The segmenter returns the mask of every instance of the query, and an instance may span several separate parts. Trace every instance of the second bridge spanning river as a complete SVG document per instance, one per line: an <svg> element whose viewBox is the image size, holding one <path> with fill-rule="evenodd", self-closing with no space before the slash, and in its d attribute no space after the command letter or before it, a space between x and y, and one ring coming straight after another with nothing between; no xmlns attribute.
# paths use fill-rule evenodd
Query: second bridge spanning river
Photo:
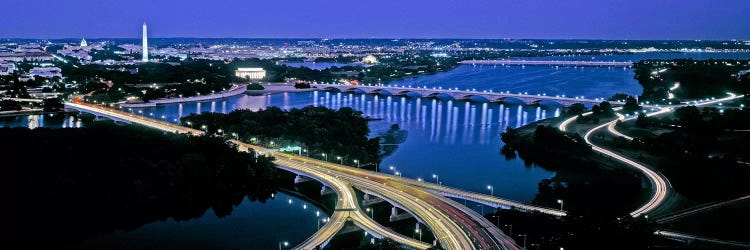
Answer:
<svg viewBox="0 0 750 250"><path fill-rule="evenodd" d="M354 85L332 84L313 84L312 86L322 90L352 93L382 94L386 92L392 95L402 96L409 95L415 95L426 98L436 98L442 96L447 96L456 100L469 100L473 97L477 97L485 99L490 102L507 102L512 100L516 100L528 105L534 105L544 101L556 102L564 106L569 106L576 103L589 104L598 104L606 100L602 98L587 99L582 97L566 97L565 95L549 96L545 94L512 93L508 91L504 92L498 92L490 90L486 90L480 91L467 89L463 90L456 88L437 88L402 86L376 85ZM624 105L624 102L614 101L609 101L613 105Z"/></svg>
<svg viewBox="0 0 750 250"><path fill-rule="evenodd" d="M459 62L462 64L475 65L479 64L483 65L524 66L567 66L590 67L632 67L634 62L624 61L593 61L571 60L467 60Z"/></svg>

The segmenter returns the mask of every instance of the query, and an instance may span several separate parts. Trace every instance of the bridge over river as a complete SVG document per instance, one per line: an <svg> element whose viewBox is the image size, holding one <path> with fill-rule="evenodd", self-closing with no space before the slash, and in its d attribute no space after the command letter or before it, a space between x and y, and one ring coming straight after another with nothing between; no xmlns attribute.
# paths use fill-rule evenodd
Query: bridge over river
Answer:
<svg viewBox="0 0 750 250"><path fill-rule="evenodd" d="M545 94L539 94L535 95L531 94L503 92L496 92L485 90L481 91L465 89L465 90L451 88L447 89L432 87L389 86L385 85L354 85L332 84L313 84L310 86L327 91L337 91L351 93L384 94L384 93L399 96L404 96L409 95L427 98L436 98L442 96L450 97L456 100L469 100L473 97L479 97L491 102L521 102L528 105L537 105L544 101L555 102L567 107L575 103L590 104L598 104L605 100L602 98L588 99L580 97L566 97L565 95L549 96ZM613 105L624 105L624 102L614 101L609 101Z"/></svg>
<svg viewBox="0 0 750 250"><path fill-rule="evenodd" d="M565 60L467 60L459 62L462 64L477 65L490 65L513 66L562 66L585 67L632 67L634 62L626 61L587 61Z"/></svg>

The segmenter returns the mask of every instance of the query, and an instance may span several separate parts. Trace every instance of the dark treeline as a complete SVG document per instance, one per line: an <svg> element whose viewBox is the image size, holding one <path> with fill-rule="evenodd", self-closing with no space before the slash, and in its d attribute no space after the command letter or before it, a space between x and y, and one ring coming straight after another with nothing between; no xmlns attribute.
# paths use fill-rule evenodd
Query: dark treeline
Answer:
<svg viewBox="0 0 750 250"><path fill-rule="evenodd" d="M639 101L664 102L672 101L676 103L682 100L702 99L709 97L720 97L725 96L727 92L734 92L738 94L750 94L750 74L738 75L739 71L747 69L750 65L748 60L720 60L712 59L708 60L674 59L672 60L646 60L635 63L635 77L644 88ZM668 93L673 93L676 98L662 101L668 97ZM681 83L678 89L669 90L677 82Z"/></svg>
<svg viewBox="0 0 750 250"><path fill-rule="evenodd" d="M342 162L336 157L342 157L345 164L352 165L354 160L358 160L362 166L378 162L379 156L379 138L368 139L369 128L366 120L360 112L347 107L336 110L320 107L308 106L300 109L295 108L285 111L277 107L273 107L255 112L248 110L236 110L227 114L213 113L192 114L180 119L183 125L215 133L220 131L229 136L236 136L242 140L270 147L300 146L309 151L302 153L320 159L326 158L321 155L326 153L329 161Z"/></svg>
<svg viewBox="0 0 750 250"><path fill-rule="evenodd" d="M559 219L539 214L531 214L514 211L498 211L500 224L513 224L515 234L527 234L531 243L540 244L547 249L572 248L588 249L605 242L622 247L614 249L637 249L633 246L644 246L650 242L652 236L649 226L642 222L621 220L616 217L627 213L640 199L641 179L635 172L621 168L602 167L600 161L595 160L597 156L579 135L562 132L555 127L537 126L530 135L526 135L531 128L511 129L502 134L502 139L506 144L501 151L509 158L516 157L516 153L529 165L536 164L546 169L556 171L556 176L542 180L538 185L538 193L532 203L548 207L559 207L558 199L564 201L564 209L570 214L564 218ZM515 237L516 242L521 242L523 238ZM637 231L632 228L642 228Z"/></svg>
<svg viewBox="0 0 750 250"><path fill-rule="evenodd" d="M508 233L511 225L516 243L522 245L524 239L521 235L527 235L527 249L537 249L535 245L540 245L539 249L551 250L568 249L647 249L656 242L666 246L678 245L659 238L653 234L653 226L641 218L637 219L627 218L600 218L580 216L568 216L560 218L538 213L526 212L515 210L506 210L502 209L486 216L489 221L499 224L500 229Z"/></svg>
<svg viewBox="0 0 750 250"><path fill-rule="evenodd" d="M551 207L559 206L557 199L563 199L568 203L565 208L576 214L599 217L607 217L620 213L625 213L632 203L637 201L640 188L640 178L636 177L634 172L624 169L604 169L598 161L594 160L595 153L580 135L562 132L555 127L538 126L530 136L521 135L517 129L509 129L500 137L506 143L501 152L508 158L514 158L518 154L528 166L535 164L552 171L557 171L556 176L550 179L544 179L539 184L539 193L533 203ZM612 202L592 202L601 197L605 197L614 193L627 193L622 190L631 191L632 196L624 197Z"/></svg>
<svg viewBox="0 0 750 250"><path fill-rule="evenodd" d="M661 171L668 176L673 185L685 195L697 200L711 200L719 198L731 198L750 192L750 185L747 181L750 177L750 169L742 163L750 159L750 133L731 131L737 129L750 129L750 110L728 109L721 112L715 108L706 108L700 109L694 106L689 106L675 109L675 119L667 117L660 119L642 116L636 120L636 125L642 128L666 128L672 131L655 135L647 135L641 136L630 142L620 139L613 142L615 146L642 150L660 157Z"/></svg>
<svg viewBox="0 0 750 250"><path fill-rule="evenodd" d="M0 111L8 111L21 110L22 108L21 103L17 101L11 100L7 99L9 100L0 100Z"/></svg>
<svg viewBox="0 0 750 250"><path fill-rule="evenodd" d="M4 224L17 247L33 249L53 246L58 247L77 242L98 232L134 229L144 224L169 218L184 220L202 216L209 207L220 217L227 215L245 198L254 201L266 201L276 189L278 176L269 158L256 158L250 153L240 153L219 137L189 137L162 133L139 127L121 127L109 124L95 124L81 129L48 129L2 128L0 132L4 171L2 184L7 203L3 206L10 221Z"/></svg>
<svg viewBox="0 0 750 250"><path fill-rule="evenodd" d="M507 131L501 134L501 138L505 145L503 150L509 157L513 157L516 151L529 164L537 164L553 170L559 169L568 165L584 167L594 167L592 162L585 161L581 156L587 155L591 153L591 148L588 146L580 135L562 132L556 128L545 126L537 126L531 136L520 135L518 129L508 128ZM574 162L565 161L570 160Z"/></svg>

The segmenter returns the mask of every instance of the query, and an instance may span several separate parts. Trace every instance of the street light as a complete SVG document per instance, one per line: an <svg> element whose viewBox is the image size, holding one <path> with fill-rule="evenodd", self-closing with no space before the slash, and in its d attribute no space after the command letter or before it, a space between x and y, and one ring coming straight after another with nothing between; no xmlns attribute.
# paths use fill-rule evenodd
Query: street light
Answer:
<svg viewBox="0 0 750 250"><path fill-rule="evenodd" d="M560 210L563 210L563 206L564 204L563 200L559 199L557 201L560 205Z"/></svg>
<svg viewBox="0 0 750 250"><path fill-rule="evenodd" d="M397 171L396 170L395 175L396 175L400 177L401 177L401 172Z"/></svg>
<svg viewBox="0 0 750 250"><path fill-rule="evenodd" d="M352 161L355 162L357 164L357 168L360 168L360 164L359 160L355 159Z"/></svg>
<svg viewBox="0 0 750 250"><path fill-rule="evenodd" d="M327 154L323 153L321 154L324 158L325 156L325 161L327 162L328 161Z"/></svg>
<svg viewBox="0 0 750 250"><path fill-rule="evenodd" d="M496 218L496 223L498 227L500 227L499 220L499 218L500 216L499 216L494 215L490 217Z"/></svg>
<svg viewBox="0 0 750 250"><path fill-rule="evenodd" d="M532 243L531 246L536 246L536 249L538 250L540 248L541 244L536 243Z"/></svg>
<svg viewBox="0 0 750 250"><path fill-rule="evenodd" d="M509 235L513 235L512 234L513 225L511 224L508 224L504 225L509 227Z"/></svg>
<svg viewBox="0 0 750 250"><path fill-rule="evenodd" d="M484 216L484 214L483 210L484 206L482 204L478 204L478 205L481 209L481 215Z"/></svg>
<svg viewBox="0 0 750 250"><path fill-rule="evenodd" d="M284 241L285 242L279 242L279 250L283 249L282 248L282 244L284 247L288 246L288 242Z"/></svg>
<svg viewBox="0 0 750 250"><path fill-rule="evenodd" d="M491 196L494 196L494 190L493 186L489 185L488 184L487 189L491 191Z"/></svg>
<svg viewBox="0 0 750 250"><path fill-rule="evenodd" d="M432 175L432 176L435 180L436 178L436 183L440 185L441 185L441 184L439 180L439 175L435 174Z"/></svg>
<svg viewBox="0 0 750 250"><path fill-rule="evenodd" d="M365 209L367 210L365 211L370 212L371 218L374 219L374 209L368 208Z"/></svg>
<svg viewBox="0 0 750 250"><path fill-rule="evenodd" d="M339 160L340 160L340 164L343 165L343 158L340 156L335 157Z"/></svg>
<svg viewBox="0 0 750 250"><path fill-rule="evenodd" d="M329 219L328 218L325 218L321 219L317 219L318 227L319 230L320 228L320 223L321 221L325 223L326 221L327 223Z"/></svg>
<svg viewBox="0 0 750 250"><path fill-rule="evenodd" d="M422 230L418 228L416 230L415 228L415 233L418 233L419 235L419 241L422 241Z"/></svg>
<svg viewBox="0 0 750 250"><path fill-rule="evenodd" d="M522 237L524 237L523 244L523 248L526 249L526 247L527 235L525 234L521 234L517 236Z"/></svg>

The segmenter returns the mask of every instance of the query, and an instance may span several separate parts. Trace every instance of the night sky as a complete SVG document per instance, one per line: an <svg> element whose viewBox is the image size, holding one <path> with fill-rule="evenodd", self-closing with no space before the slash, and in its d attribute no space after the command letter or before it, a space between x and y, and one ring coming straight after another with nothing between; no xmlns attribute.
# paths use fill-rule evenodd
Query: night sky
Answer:
<svg viewBox="0 0 750 250"><path fill-rule="evenodd" d="M3 11L0 15L0 38L136 38L140 36L142 21L148 22L151 37L232 37L263 38L501 38L677 39L750 39L750 1L746 0L425 0L275 0L267 1L245 0L183 0L179 1L147 0L2 0Z"/></svg>

